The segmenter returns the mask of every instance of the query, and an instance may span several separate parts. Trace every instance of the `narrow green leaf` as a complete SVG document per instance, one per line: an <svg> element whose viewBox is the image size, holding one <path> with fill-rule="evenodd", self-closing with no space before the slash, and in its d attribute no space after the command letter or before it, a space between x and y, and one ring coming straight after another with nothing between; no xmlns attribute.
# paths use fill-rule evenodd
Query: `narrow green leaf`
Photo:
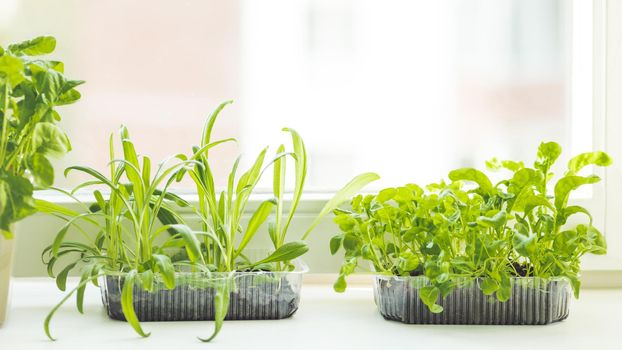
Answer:
<svg viewBox="0 0 622 350"><path fill-rule="evenodd" d="M231 276L222 281L221 281L215 289L214 303L215 315L214 319L215 323L214 330L210 337L206 338L202 338L198 337L199 340L203 342L209 342L215 338L218 334L222 328L225 318L229 308L230 296L231 290L231 286L233 283L233 279Z"/></svg>
<svg viewBox="0 0 622 350"><path fill-rule="evenodd" d="M318 215L314 220L301 239L305 240L314 228L320 223L324 216L330 213L340 205L347 201L369 183L377 180L381 177L374 173L363 173L354 178L334 195L324 206Z"/></svg>
<svg viewBox="0 0 622 350"><path fill-rule="evenodd" d="M269 263L288 261L290 261L306 253L309 249L307 244L303 241L295 241L286 243L280 247L267 257L253 264L253 266Z"/></svg>
<svg viewBox="0 0 622 350"><path fill-rule="evenodd" d="M175 271L171 260L169 256L157 254L153 254L152 256L154 260L157 267L157 271L161 274L163 281L165 285L168 289L173 289L175 286Z"/></svg>
<svg viewBox="0 0 622 350"><path fill-rule="evenodd" d="M285 128L282 130L290 133L294 150L293 156L295 161L295 181L294 190L288 216L285 222L285 224L280 235L280 242L283 242L296 210L298 206L302 195L307 173L307 155L305 146L302 137L293 129L289 128ZM281 181L285 181L284 177Z"/></svg>
<svg viewBox="0 0 622 350"><path fill-rule="evenodd" d="M44 321L44 331L46 335L50 340L54 341L56 340L51 334L49 326L52 318L58 309L79 289L86 285L89 281L88 279L83 281L63 297L63 299L49 312ZM91 279L96 279L102 275L96 275Z"/></svg>
<svg viewBox="0 0 622 350"><path fill-rule="evenodd" d="M126 274L123 285L121 294L121 301L122 311L127 321L137 333L143 337L147 337L151 334L144 332L136 315L133 304L133 291L137 276L137 270L132 270Z"/></svg>
<svg viewBox="0 0 622 350"><path fill-rule="evenodd" d="M198 262L200 261L203 265L205 262L200 247L200 243L195 234L188 226L179 224L171 225L171 228L178 232L181 237L185 243L186 250L190 261L194 262Z"/></svg>
<svg viewBox="0 0 622 350"><path fill-rule="evenodd" d="M234 102L230 100L222 103L216 108L209 117L204 127L201 141L201 145L206 145L210 143L211 135L214 124L218 116L223 109L228 105ZM207 152L205 152L205 157L207 157Z"/></svg>
<svg viewBox="0 0 622 350"><path fill-rule="evenodd" d="M238 247L234 257L239 255L244 249L254 236L260 226L264 223L271 213L273 208L276 204L276 199L270 199L261 203L250 219L247 228L243 237Z"/></svg>
<svg viewBox="0 0 622 350"><path fill-rule="evenodd" d="M69 264L57 275L56 280L56 284L59 290L64 291L65 291L66 287L66 282L68 275L68 274L76 265L75 261L74 263Z"/></svg>

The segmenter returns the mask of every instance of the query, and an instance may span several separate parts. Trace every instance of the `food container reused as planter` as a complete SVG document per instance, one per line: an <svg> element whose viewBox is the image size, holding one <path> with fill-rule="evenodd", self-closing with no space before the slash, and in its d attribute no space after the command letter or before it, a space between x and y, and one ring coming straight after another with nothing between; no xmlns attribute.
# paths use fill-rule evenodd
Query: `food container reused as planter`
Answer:
<svg viewBox="0 0 622 350"><path fill-rule="evenodd" d="M175 321L214 320L214 304L215 286L229 277L232 284L229 307L225 320L253 320L289 318L298 310L303 275L309 268L301 261L293 260L295 270L288 272L270 272L266 271L222 273L192 273L180 272L176 274L176 288L167 291L162 281L156 280L156 288L154 292L148 292L138 283L133 287L133 306L139 321ZM103 303L110 318L118 320L125 320L121 305L121 294L124 278L117 276L104 276L99 281Z"/></svg>
<svg viewBox="0 0 622 350"><path fill-rule="evenodd" d="M510 299L501 303L496 297L484 295L479 286L480 280L475 280L457 287L447 296L436 301L445 309L440 313L432 313L420 299L419 294L420 289L429 284L429 280L423 276L406 277L388 276L375 276L374 289L375 301L382 316L386 319L399 321L412 324L461 324L484 325L541 325L561 321L568 317L571 294L569 280L561 278L547 279L528 277L511 278L512 292Z"/></svg>
<svg viewBox="0 0 622 350"><path fill-rule="evenodd" d="M0 325L4 324L8 310L8 305L9 289L12 266L14 243L14 239L6 239L0 234Z"/></svg>

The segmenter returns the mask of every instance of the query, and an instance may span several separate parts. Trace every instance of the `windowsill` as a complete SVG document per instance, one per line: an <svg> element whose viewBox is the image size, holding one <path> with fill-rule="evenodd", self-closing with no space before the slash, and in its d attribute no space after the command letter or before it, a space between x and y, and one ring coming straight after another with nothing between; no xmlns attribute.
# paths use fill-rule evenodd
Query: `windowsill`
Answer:
<svg viewBox="0 0 622 350"><path fill-rule="evenodd" d="M354 284L343 294L334 293L329 285L308 283L318 279L310 274L303 287L300 308L292 318L278 321L228 321L212 346L230 349L298 349L337 348L360 349L400 349L413 346L419 348L432 347L442 349L509 349L514 345L521 348L530 347L537 343L539 348L553 349L586 348L598 345L600 349L614 349L618 343L619 322L609 316L622 314L622 289L596 290L584 290L580 300L572 300L569 318L562 322L546 326L465 326L409 325L384 320L375 309L372 289ZM205 349L210 344L201 344L195 337L210 334L214 322L155 322L143 323L144 329L153 334L148 338L142 339L125 323L108 319L102 307L99 291L90 285L85 294L85 315L79 315L72 298L58 312L52 321L51 330L59 340L55 342L48 341L41 326L46 315L63 294L57 290L52 280L45 278L14 278L12 286L12 301L9 317L0 331L2 349L47 349L57 347L61 349L134 349L141 347L152 349L189 348ZM74 279L68 285L76 284Z"/></svg>

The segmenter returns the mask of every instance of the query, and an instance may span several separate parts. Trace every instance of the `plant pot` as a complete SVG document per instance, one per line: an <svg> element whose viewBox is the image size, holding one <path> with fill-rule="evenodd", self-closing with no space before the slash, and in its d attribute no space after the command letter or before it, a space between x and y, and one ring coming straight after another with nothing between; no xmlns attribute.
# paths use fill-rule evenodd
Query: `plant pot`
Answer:
<svg viewBox="0 0 622 350"><path fill-rule="evenodd" d="M398 321L411 324L461 324L484 325L541 325L561 321L568 317L571 294L569 281L563 278L545 279L529 277L511 279L512 287L512 293L510 299L505 302L501 302L493 296L484 295L479 288L480 279L457 286L448 296L436 302L445 309L440 313L436 314L429 311L419 298L419 289L429 284L429 280L424 276L408 277L384 276L376 276L374 286L375 301L381 314L385 319Z"/></svg>
<svg viewBox="0 0 622 350"><path fill-rule="evenodd" d="M0 234L0 325L4 324L8 310L8 298L13 257L14 239L6 239Z"/></svg>
<svg viewBox="0 0 622 350"><path fill-rule="evenodd" d="M308 271L307 265L298 261L294 261L296 269L290 272L248 272L218 273L185 273L181 272L176 274L176 287L168 291L161 281L157 280L155 292L148 292L141 285L136 284L133 291L133 303L136 314L140 321L175 321L214 320L214 303L215 285L230 277L233 285L230 295L230 302L226 320L253 320L289 318L298 310L303 273ZM100 279L100 287L103 303L110 318L118 320L125 320L121 306L121 292L123 284L123 278L116 276L106 276Z"/></svg>

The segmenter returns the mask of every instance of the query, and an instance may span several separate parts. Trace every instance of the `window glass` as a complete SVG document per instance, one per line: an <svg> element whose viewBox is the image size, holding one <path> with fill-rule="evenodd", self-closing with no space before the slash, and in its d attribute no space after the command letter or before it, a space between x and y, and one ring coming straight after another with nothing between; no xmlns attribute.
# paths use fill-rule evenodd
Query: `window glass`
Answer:
<svg viewBox="0 0 622 350"><path fill-rule="evenodd" d="M88 81L81 89L84 98L77 104L63 108L64 123L75 149L57 164L61 167L78 163L104 169L108 161L107 137L122 124L127 125L140 151L158 160L176 152L187 152L198 139L205 118L218 103L231 98L236 101L219 119L215 137L239 137L239 146L228 145L211 154L218 183L223 185L235 155L242 151L247 165L264 145L285 141L280 129L285 126L297 129L306 141L309 158L308 189L331 192L361 171L376 171L383 177L374 187L412 182L425 183L438 180L454 167L481 166L492 156L532 160L540 140L555 140L562 144L568 156L572 142L591 140L591 128L573 129L577 119L572 113L573 39L571 2L559 0L451 0L433 1L392 0L220 1L191 0L77 1L4 0L0 5L0 41L4 44L43 34L55 35L59 41L56 56L66 62L67 75ZM79 175L65 179L59 174L57 184L65 187L79 182ZM589 127L590 113L580 119ZM587 101L592 97L581 94L578 98Z"/></svg>

